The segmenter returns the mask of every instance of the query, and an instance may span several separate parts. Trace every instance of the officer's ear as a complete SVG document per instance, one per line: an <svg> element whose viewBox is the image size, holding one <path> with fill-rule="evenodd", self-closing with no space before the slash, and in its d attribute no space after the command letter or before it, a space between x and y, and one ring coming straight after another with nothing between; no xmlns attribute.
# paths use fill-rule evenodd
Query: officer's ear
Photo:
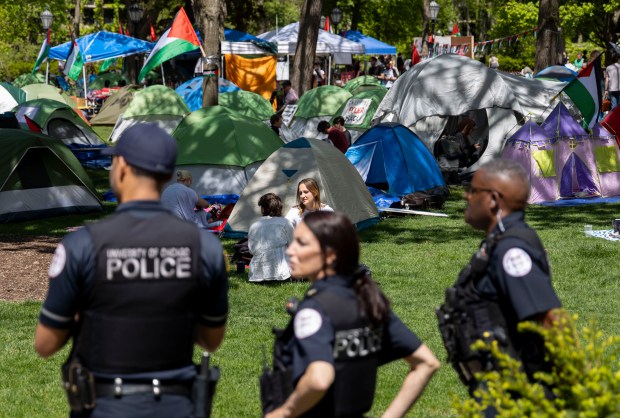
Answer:
<svg viewBox="0 0 620 418"><path fill-rule="evenodd" d="M491 193L491 208L493 209L497 209L499 208L499 204L498 199L499 199L499 195L497 192L493 191Z"/></svg>

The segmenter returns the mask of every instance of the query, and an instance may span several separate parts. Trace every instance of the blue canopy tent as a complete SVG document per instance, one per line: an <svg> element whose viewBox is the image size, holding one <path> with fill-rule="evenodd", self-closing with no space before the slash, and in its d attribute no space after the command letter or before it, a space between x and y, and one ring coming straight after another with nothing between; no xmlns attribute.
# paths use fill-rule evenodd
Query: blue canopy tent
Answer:
<svg viewBox="0 0 620 418"><path fill-rule="evenodd" d="M192 112L201 108L202 108L203 91L202 90L203 76L199 76L185 82L178 87L175 90L183 99ZM240 88L230 81L219 77L218 90L219 94L239 90Z"/></svg>
<svg viewBox="0 0 620 418"><path fill-rule="evenodd" d="M408 128L398 123L381 123L366 131L347 151L345 155L359 172L366 185L385 190L392 195L401 196L418 191L428 190L436 187L445 186L445 181L435 159L422 141Z"/></svg>
<svg viewBox="0 0 620 418"><path fill-rule="evenodd" d="M77 43L85 64L113 58L123 57L136 54L150 52L156 44L131 37L111 32L101 31L95 33L89 34L77 39ZM68 58L71 46L71 40L50 49L49 58L64 61ZM84 86L84 96L87 97L86 69L83 70Z"/></svg>
<svg viewBox="0 0 620 418"><path fill-rule="evenodd" d="M140 53L150 52L155 47L154 43L123 35L104 31L89 34L77 39L77 43L85 63L95 62L113 58L118 58ZM50 59L62 60L66 60L72 43L70 41L51 48L49 55Z"/></svg>
<svg viewBox="0 0 620 418"><path fill-rule="evenodd" d="M365 55L375 55L380 54L382 55L389 54L393 55L397 53L396 47L390 45L376 39L372 37L365 35L358 31L350 30L343 33L343 37L354 42L364 45L365 49Z"/></svg>

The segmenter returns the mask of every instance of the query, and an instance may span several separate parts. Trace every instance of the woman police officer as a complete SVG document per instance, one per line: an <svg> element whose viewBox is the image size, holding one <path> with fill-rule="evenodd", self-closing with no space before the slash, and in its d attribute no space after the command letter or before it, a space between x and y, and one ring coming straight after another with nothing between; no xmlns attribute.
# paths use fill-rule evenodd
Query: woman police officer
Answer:
<svg viewBox="0 0 620 418"><path fill-rule="evenodd" d="M433 354L400 320L391 310L387 299L370 276L368 270L359 265L359 243L355 228L345 215L335 212L316 211L308 214L294 231L293 241L287 251L292 275L309 278L312 284L293 317L293 336L286 346L284 358L292 372L294 390L282 405L267 415L267 417L361 417L371 408L374 395L377 369L381 365L402 358L410 365L410 370L404 380L400 390L383 415L385 417L403 417L420 395L440 364Z"/></svg>

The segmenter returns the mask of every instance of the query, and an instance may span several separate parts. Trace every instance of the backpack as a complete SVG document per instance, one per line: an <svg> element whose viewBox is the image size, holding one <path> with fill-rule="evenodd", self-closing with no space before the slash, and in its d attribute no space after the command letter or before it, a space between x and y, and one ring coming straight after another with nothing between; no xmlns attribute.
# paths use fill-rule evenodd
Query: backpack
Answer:
<svg viewBox="0 0 620 418"><path fill-rule="evenodd" d="M426 209L430 208L435 209L443 209L445 201L450 191L445 187L436 187L425 191L419 191L405 195L401 202L409 206L409 209Z"/></svg>

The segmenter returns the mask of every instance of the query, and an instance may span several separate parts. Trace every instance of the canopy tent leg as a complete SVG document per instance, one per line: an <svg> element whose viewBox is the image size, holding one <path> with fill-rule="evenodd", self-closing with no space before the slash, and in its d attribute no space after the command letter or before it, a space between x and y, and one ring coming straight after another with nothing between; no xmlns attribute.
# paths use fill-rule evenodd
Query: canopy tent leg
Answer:
<svg viewBox="0 0 620 418"><path fill-rule="evenodd" d="M328 70L328 85L331 85L332 83L332 55L330 54L328 58L329 67Z"/></svg>
<svg viewBox="0 0 620 418"><path fill-rule="evenodd" d="M164 73L163 64L160 64L160 66L162 77L162 83L165 87L166 86Z"/></svg>
<svg viewBox="0 0 620 418"><path fill-rule="evenodd" d="M83 67L83 83L84 97L86 101L87 99L87 91L86 74L86 64L84 64Z"/></svg>
<svg viewBox="0 0 620 418"><path fill-rule="evenodd" d="M46 84L49 84L49 57L46 61Z"/></svg>

